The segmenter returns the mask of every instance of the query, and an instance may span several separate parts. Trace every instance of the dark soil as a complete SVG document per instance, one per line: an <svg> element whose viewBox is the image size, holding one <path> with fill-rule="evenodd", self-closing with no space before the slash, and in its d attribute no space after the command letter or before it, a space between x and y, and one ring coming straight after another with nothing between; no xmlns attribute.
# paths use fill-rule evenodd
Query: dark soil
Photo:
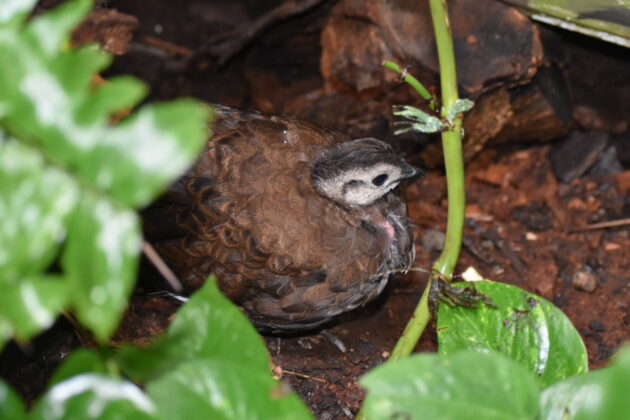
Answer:
<svg viewBox="0 0 630 420"><path fill-rule="evenodd" d="M573 232L574 227L630 217L630 171L609 175L587 175L565 184L556 180L549 161L550 144L532 146L512 145L483 151L467 167L467 224L458 273L473 265L486 278L517 285L551 300L568 315L586 342L591 369L604 366L618 347L630 337L630 228L626 226ZM185 56L210 36L240 24L246 16L256 16L280 2L245 1L221 21L212 21L210 7L224 8L233 2L110 0L106 6L137 17L139 24L126 54L118 56L107 75L132 73L151 85L151 100L188 96L233 106L278 112L295 96L321 88L323 82L319 72L319 32L330 7L329 3L273 27L222 68L212 57L201 56L184 66ZM359 408L364 394L356 380L371 368L386 360L422 293L427 276L419 271L395 278L382 297L365 308L343 316L327 329L344 343L344 353L328 337L319 333L302 336L266 338L277 376L289 382L320 419L350 419ZM27 349L9 345L0 358L0 371L29 401L41 391L51 371L71 348L79 345L69 325L62 323ZM417 255L415 267L429 268L440 252L435 245L435 230L444 232L446 215L445 177L441 170L430 170L425 178L404 187L415 228ZM176 307L166 301L139 295L135 298L117 338L144 342L164 328ZM436 335L431 328L423 336L416 350L435 351ZM630 147L629 136L615 139L627 151ZM154 39L172 43L150 46Z"/></svg>

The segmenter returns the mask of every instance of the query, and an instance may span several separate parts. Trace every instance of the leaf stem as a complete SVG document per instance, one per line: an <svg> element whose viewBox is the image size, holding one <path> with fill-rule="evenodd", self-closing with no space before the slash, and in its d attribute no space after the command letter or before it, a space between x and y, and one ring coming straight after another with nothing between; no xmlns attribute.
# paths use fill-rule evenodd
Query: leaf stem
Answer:
<svg viewBox="0 0 630 420"><path fill-rule="evenodd" d="M401 75L401 80L402 80L410 85L420 94L422 98L430 102L430 104L434 104L436 101L434 96L426 89L422 83L411 74L407 73L406 69L401 69L399 65L391 61L384 61L383 66L397 72Z"/></svg>

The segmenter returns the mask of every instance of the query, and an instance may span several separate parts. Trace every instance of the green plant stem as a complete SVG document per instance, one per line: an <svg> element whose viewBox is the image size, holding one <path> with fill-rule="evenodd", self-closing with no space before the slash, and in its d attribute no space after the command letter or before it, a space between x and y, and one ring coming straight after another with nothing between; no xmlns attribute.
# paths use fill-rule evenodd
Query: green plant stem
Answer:
<svg viewBox="0 0 630 420"><path fill-rule="evenodd" d="M412 86L421 96L424 100L430 101L431 104L435 104L435 98L424 86L421 82L412 75L401 69L399 65L391 61L384 61L383 66L390 69L395 71L401 75L401 79L405 82Z"/></svg>
<svg viewBox="0 0 630 420"><path fill-rule="evenodd" d="M457 262L461 248L464 222L465 204L464 171L461 131L462 120L461 115L454 121L453 128L442 133L442 141L447 183L448 211L445 243L442 253L433 266L434 270L449 280ZM448 17L446 0L429 0L437 47L440 72L441 92L443 107L441 113L442 117L446 117L448 111L458 99L457 79L454 53L450 23Z"/></svg>
<svg viewBox="0 0 630 420"><path fill-rule="evenodd" d="M442 132L442 142L447 182L448 211L446 235L443 251L432 267L432 271L426 288L411 318L392 352L389 360L397 360L410 354L413 350L430 319L428 304L428 295L432 282L437 277L442 276L450 281L454 269L460 253L464 222L465 200L463 161L461 141L461 117L457 117L452 129ZM449 109L458 99L456 71L452 38L445 0L429 0L437 47L439 61L442 103L441 117L446 117Z"/></svg>
<svg viewBox="0 0 630 420"><path fill-rule="evenodd" d="M450 130L442 132L442 141L447 181L448 210L446 236L443 250L440 256L433 265L427 286L411 318L393 350L388 362L408 356L413 350L430 319L428 304L428 298L432 281L438 277L443 277L450 280L460 253L464 221L465 201L463 159L461 141L461 116L457 116ZM446 0L429 0L437 47L439 61L442 104L441 116L445 118L450 108L458 99L456 72L454 54L451 31L447 13ZM365 413L362 407L355 419L360 420L365 419Z"/></svg>

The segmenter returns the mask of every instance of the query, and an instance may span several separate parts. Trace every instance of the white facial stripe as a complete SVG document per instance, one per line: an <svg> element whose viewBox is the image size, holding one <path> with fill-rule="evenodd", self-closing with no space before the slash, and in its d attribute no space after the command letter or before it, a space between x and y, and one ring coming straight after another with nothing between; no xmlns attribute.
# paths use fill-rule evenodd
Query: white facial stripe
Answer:
<svg viewBox="0 0 630 420"><path fill-rule="evenodd" d="M352 206L363 206L371 204L383 196L398 185L398 180L401 176L402 172L401 168L385 163L378 163L373 166L362 168L355 168L341 173L334 178L318 180L317 189L326 196L336 201ZM387 179L381 186L372 184L373 179L383 174L387 175Z"/></svg>

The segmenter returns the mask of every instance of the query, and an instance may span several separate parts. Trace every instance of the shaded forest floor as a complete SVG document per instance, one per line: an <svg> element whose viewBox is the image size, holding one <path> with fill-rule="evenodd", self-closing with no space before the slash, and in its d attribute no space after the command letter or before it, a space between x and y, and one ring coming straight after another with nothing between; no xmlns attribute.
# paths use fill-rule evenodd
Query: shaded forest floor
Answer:
<svg viewBox="0 0 630 420"><path fill-rule="evenodd" d="M591 368L603 367L617 348L630 337L630 228L626 226L575 231L590 224L630 217L630 171L606 175L587 175L568 183L559 183L553 173L549 157L551 144L517 144L484 150L466 166L467 198L465 242L458 268L458 273L473 265L484 277L516 285L547 298L565 311L585 340ZM180 59L209 36L224 29L203 14L213 15L199 2L111 0L107 6L136 17L139 25L125 54L118 56L108 74L134 74L151 85L150 101L190 95L211 102L278 113L297 96L319 88L324 84L319 72L319 32L331 5L323 6L273 28L224 67L205 56L183 68ZM344 342L345 353L322 333L295 337L266 337L277 377L288 380L320 419L350 418L358 409L364 394L356 381L358 377L387 358L421 294L427 277L423 272L414 272L396 277L377 301L339 319L327 329ZM445 177L441 169L431 169L425 178L404 186L414 230L417 252L415 266L428 269L439 254L446 217ZM53 367L78 341L68 335L69 325L57 325L57 331L37 339L28 355L9 346L0 362L0 372L29 399L35 397ZM136 293L116 340L146 341L163 329L177 306L162 298ZM418 344L418 351L434 351L436 347L435 331L431 328ZM413 164L417 150L407 144L404 148ZM243 10L225 10L234 20ZM250 1L249 13L258 12Z"/></svg>

